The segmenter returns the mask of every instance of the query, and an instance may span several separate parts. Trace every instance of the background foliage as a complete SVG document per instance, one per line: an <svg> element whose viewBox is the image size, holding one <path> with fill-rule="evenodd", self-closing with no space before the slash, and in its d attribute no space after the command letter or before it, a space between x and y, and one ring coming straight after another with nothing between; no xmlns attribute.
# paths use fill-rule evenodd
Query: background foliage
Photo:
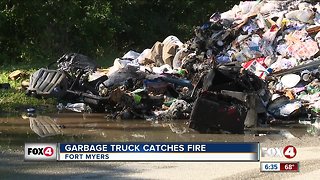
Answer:
<svg viewBox="0 0 320 180"><path fill-rule="evenodd" d="M169 35L175 35L184 41L192 37L194 26L199 25L207 21L212 13L218 11L223 12L239 2L234 0L215 1L197 0L91 0L87 1L75 0L29 0L25 1L17 0L2 0L0 3L0 65L7 64L13 64L17 62L28 63L52 61L67 52L75 52L82 53L94 58L108 57L108 55L126 52L131 49L141 51L152 46L154 42L161 41Z"/></svg>

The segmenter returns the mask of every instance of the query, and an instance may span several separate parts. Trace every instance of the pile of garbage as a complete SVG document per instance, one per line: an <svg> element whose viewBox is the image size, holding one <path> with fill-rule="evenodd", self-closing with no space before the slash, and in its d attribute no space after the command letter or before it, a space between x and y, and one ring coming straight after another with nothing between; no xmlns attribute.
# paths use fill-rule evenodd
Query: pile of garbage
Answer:
<svg viewBox="0 0 320 180"><path fill-rule="evenodd" d="M208 132L227 131L233 133L241 133L245 127L253 127L260 124L297 121L302 118L316 119L320 110L320 74L319 70L320 60L319 54L320 32L320 3L312 4L305 1L246 1L234 6L231 10L221 13L213 13L208 22L195 29L195 37L183 44L176 36L169 36L161 42L156 42L150 49L146 49L140 53L131 50L123 56L114 60L113 66L107 69L99 69L95 62L84 55L72 53L62 56L57 62L58 66L57 70L41 69L31 76L28 93L43 96L54 96L62 99L77 100L89 105L92 110L107 112L108 118L157 120L164 119L191 119L190 127L201 132Z"/></svg>
<svg viewBox="0 0 320 180"><path fill-rule="evenodd" d="M189 47L193 48L199 54L203 53L206 59L212 59L213 62L218 65L236 62L241 63L242 69L253 73L267 84L266 92L271 97L262 101L268 116L273 118L268 118L271 122L295 120L303 117L314 120L319 110L319 71L320 59L319 55L320 31L320 3L312 4L305 1L247 1L235 6L230 10L220 14L215 12L210 18L210 22L203 25L195 30L196 36L191 42ZM256 94L262 99L261 94Z"/></svg>

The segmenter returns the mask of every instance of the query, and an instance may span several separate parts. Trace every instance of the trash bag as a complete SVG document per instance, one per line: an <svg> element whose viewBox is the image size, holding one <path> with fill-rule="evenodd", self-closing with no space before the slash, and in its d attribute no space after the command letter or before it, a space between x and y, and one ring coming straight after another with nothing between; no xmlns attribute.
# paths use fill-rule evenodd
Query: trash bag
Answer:
<svg viewBox="0 0 320 180"><path fill-rule="evenodd" d="M141 80L145 78L146 74L138 69L138 67L132 66L127 66L123 68L118 70L109 76L108 79L99 87L103 88L104 86L108 88L111 87L117 87L123 85L124 85L127 83L132 83L128 85L132 87L134 86L133 82L134 82L137 80Z"/></svg>
<svg viewBox="0 0 320 180"><path fill-rule="evenodd" d="M61 57L57 61L59 69L66 71L70 73L74 73L78 70L82 70L85 72L92 71L96 71L98 66L97 67L97 63L92 59L84 55L76 53L68 53L70 54L65 54Z"/></svg>

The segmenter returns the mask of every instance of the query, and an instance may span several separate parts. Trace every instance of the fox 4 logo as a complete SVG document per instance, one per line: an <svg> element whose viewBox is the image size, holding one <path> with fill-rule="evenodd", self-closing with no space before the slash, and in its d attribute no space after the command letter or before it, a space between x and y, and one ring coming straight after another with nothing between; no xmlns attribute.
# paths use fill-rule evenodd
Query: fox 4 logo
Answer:
<svg viewBox="0 0 320 180"><path fill-rule="evenodd" d="M54 149L51 147L47 147L43 148L28 148L28 155L37 155L52 156L54 153Z"/></svg>
<svg viewBox="0 0 320 180"><path fill-rule="evenodd" d="M291 145L289 145L283 148L273 147L267 148L269 147L262 147L261 150L261 157L285 157L289 159L291 159L295 157L297 153L297 151L295 147Z"/></svg>
<svg viewBox="0 0 320 180"><path fill-rule="evenodd" d="M25 161L52 161L56 160L57 156L57 144L55 143L25 143L25 152L24 157Z"/></svg>

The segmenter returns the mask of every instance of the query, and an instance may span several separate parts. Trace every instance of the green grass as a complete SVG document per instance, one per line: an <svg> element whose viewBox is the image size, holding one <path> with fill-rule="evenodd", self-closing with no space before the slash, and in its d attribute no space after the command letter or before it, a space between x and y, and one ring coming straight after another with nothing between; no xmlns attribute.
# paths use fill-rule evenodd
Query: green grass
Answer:
<svg viewBox="0 0 320 180"><path fill-rule="evenodd" d="M8 90L0 90L0 107L1 111L5 113L14 114L22 112L25 112L27 108L32 107L36 108L37 111L41 113L42 112L50 112L55 111L55 108L56 100L51 98L47 99L40 99L32 97L29 97L25 95L24 91L20 90L12 89Z"/></svg>

